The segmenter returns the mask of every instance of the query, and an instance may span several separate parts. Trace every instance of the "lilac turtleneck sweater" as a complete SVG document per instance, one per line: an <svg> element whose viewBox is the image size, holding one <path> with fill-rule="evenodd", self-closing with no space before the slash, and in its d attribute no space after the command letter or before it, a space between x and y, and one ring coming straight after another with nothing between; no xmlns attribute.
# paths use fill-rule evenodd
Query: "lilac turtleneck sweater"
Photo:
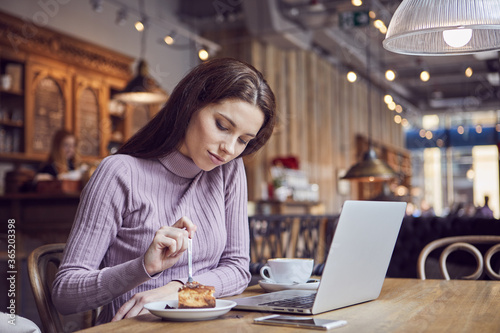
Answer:
<svg viewBox="0 0 500 333"><path fill-rule="evenodd" d="M180 280L186 282L188 273L187 253L172 267L151 278L144 268L143 257L159 227L172 225L183 216L190 218L197 227L193 242L193 274L195 281L216 287L215 297L222 297L241 293L249 284L249 236L247 212L247 192L246 177L242 160L239 158L209 172L199 169L193 161L176 151L165 158L147 160L124 155L109 156L102 161L82 193L80 203L72 229L66 245L63 260L56 278L52 295L55 306L64 315L104 306L97 323L109 322L120 307L136 293L160 287L173 280Z"/></svg>

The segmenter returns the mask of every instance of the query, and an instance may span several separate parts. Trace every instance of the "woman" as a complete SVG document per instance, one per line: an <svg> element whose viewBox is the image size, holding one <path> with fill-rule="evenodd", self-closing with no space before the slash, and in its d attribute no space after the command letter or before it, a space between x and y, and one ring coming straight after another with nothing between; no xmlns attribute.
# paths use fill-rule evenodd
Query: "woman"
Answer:
<svg viewBox="0 0 500 333"><path fill-rule="evenodd" d="M76 148L77 144L75 136L71 133L65 130L58 130L53 136L48 160L38 171L38 175L50 175L49 179L53 179L58 177L58 175L63 174L75 170L78 161L78 157Z"/></svg>
<svg viewBox="0 0 500 333"><path fill-rule="evenodd" d="M118 153L103 160L84 189L73 227L67 243L64 258L54 284L53 300L60 313L70 313L105 306L98 319L99 323L135 316L144 312L143 305L155 300L176 299L178 290L187 280L187 238L193 238L193 276L195 281L216 287L215 297L222 297L241 293L247 286L250 279L249 266L249 236L247 210L247 187L244 166L241 157L257 151L269 139L276 121L274 95L259 71L251 66L233 59L217 59L202 64L193 69L175 88L165 106L148 124L119 149Z"/></svg>

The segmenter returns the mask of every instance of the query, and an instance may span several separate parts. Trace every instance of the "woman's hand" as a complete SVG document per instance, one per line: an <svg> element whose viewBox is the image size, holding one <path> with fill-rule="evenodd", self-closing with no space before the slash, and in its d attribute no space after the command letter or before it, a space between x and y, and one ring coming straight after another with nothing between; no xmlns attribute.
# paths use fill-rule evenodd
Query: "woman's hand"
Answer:
<svg viewBox="0 0 500 333"><path fill-rule="evenodd" d="M187 239L192 238L196 230L196 227L190 219L186 217L183 217L170 227L163 226L156 232L155 236L144 257L144 264L147 271L151 276L173 266L180 258L183 252L187 250Z"/></svg>
<svg viewBox="0 0 500 333"><path fill-rule="evenodd" d="M143 314L148 313L148 310L144 309L144 305L151 302L162 300L177 299L178 290L183 284L177 281L176 281L172 281L162 287L158 288L135 294L132 298L122 305L115 315L112 321L116 321L120 320L124 318L130 318L139 315Z"/></svg>

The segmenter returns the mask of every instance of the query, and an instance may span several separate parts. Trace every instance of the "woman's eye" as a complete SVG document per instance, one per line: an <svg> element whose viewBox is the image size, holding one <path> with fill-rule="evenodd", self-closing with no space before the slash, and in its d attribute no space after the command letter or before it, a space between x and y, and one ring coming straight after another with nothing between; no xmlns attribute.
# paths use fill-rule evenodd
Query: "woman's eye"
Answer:
<svg viewBox="0 0 500 333"><path fill-rule="evenodd" d="M219 121L216 121L216 124L219 129L224 131L228 130L227 128L222 125Z"/></svg>
<svg viewBox="0 0 500 333"><path fill-rule="evenodd" d="M244 144L244 145L248 144L248 141L246 141L241 138L239 138L240 143Z"/></svg>

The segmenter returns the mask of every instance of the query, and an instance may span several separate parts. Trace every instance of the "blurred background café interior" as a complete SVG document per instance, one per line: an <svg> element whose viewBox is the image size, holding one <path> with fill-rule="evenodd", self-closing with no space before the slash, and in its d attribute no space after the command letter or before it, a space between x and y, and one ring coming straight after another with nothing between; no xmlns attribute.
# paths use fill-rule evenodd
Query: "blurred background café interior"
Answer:
<svg viewBox="0 0 500 333"><path fill-rule="evenodd" d="M477 207L483 206L487 197L495 218L500 216L498 144L500 127L499 56L496 50L464 55L405 55L386 50L382 45L391 19L400 2L396 0L277 0L267 1L215 0L164 1L108 0L73 1L69 0L19 1L1 2L0 71L2 84L0 92L0 193L4 196L21 193L67 193L80 188L102 158L111 153L155 114L175 85L188 70L205 59L228 56L249 62L262 71L276 93L280 115L280 123L267 147L260 153L245 160L249 185L250 212L303 212L338 213L345 199L403 200L409 203L408 214L416 216L423 214L474 214ZM51 138L59 128L74 133L82 166L80 184L71 183L78 175L70 175L60 184L33 184L35 173L48 156ZM149 102L132 102L122 93L129 81L145 69L148 76L148 85L156 90L156 99ZM381 177L345 177L351 167L366 159L376 159L389 167Z"/></svg>
<svg viewBox="0 0 500 333"><path fill-rule="evenodd" d="M391 20L402 1L393 0L17 0L0 2L0 214L2 221L15 220L18 244L17 258L22 261L38 245L65 241L72 224L82 188L102 159L111 154L156 114L180 79L196 65L211 58L232 57L250 63L263 73L276 95L280 121L267 145L255 155L244 158L248 182L249 215L291 214L337 216L345 200L388 200L408 202L407 219L459 217L489 219L488 225L500 217L499 173L500 121L500 65L498 49L464 54L453 54L460 46L443 45L444 52L424 49L413 54L395 52L387 38ZM391 265L388 272L393 276L415 276L415 264L406 257L400 257L400 266ZM62 155L70 153L72 170L38 172ZM417 253L430 237L419 238L421 247L405 245L415 262ZM19 312L33 319L33 305L26 301ZM20 290L30 290L23 267ZM71 134L69 139L54 140L61 129ZM394 255L405 252L398 242ZM67 149L53 156L53 147ZM416 235L412 225L408 235Z"/></svg>

